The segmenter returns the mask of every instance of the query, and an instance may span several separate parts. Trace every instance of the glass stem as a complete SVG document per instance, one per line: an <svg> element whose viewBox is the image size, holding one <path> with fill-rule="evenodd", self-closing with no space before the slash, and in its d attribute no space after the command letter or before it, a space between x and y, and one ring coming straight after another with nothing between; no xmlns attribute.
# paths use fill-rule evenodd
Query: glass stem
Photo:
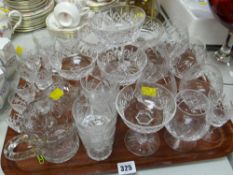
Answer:
<svg viewBox="0 0 233 175"><path fill-rule="evenodd" d="M233 31L229 31L226 39L225 42L220 49L216 52L215 51L215 56L217 60L217 61L225 63L229 63L230 62L231 52L232 47L233 43L232 39L233 40L232 34L233 36Z"/></svg>
<svg viewBox="0 0 233 175"><path fill-rule="evenodd" d="M225 42L221 48L222 52L227 53L225 54L230 54L231 53L232 45L231 38L233 34L233 31L229 31Z"/></svg>

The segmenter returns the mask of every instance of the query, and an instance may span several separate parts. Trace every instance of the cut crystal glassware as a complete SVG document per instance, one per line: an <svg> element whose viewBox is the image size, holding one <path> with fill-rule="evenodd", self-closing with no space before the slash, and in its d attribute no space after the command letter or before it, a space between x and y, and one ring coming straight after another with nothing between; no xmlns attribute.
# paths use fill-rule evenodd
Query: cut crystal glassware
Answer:
<svg viewBox="0 0 233 175"><path fill-rule="evenodd" d="M220 71L216 66L209 64L198 64L191 67L185 74L185 76L180 82L179 90L186 89L192 89L197 90L205 94L210 100L211 101L215 103L222 95L223 91L223 79L222 75Z"/></svg>
<svg viewBox="0 0 233 175"><path fill-rule="evenodd" d="M71 109L66 107L66 105L70 105L70 98L63 97L55 102L47 97L43 97L29 104L23 114L22 120L19 124L21 124L22 134L15 136L11 140L7 142L4 148L4 154L7 159L15 161L23 160L31 158L37 155L42 155L48 162L55 163L62 163L72 158L76 153L79 147L79 142L76 128L73 120L72 115L68 115ZM16 148L22 143L25 143L29 146L26 150L18 152ZM58 106L57 104L63 104Z"/></svg>
<svg viewBox="0 0 233 175"><path fill-rule="evenodd" d="M90 102L90 106L100 108L104 105L110 105L114 108L115 107L114 105L115 99L118 93L120 88L118 84L113 82L111 82L102 75L101 72L97 66L93 69L93 70L89 75L85 77L80 80L81 88L82 86L83 91L88 98ZM101 104L100 102L101 100Z"/></svg>
<svg viewBox="0 0 233 175"><path fill-rule="evenodd" d="M159 42L163 35L165 31L164 27L161 21L155 18L154 18L147 16L140 30L139 35L135 42L136 45L140 45L138 46L145 49L155 45Z"/></svg>
<svg viewBox="0 0 233 175"><path fill-rule="evenodd" d="M211 106L210 115L208 115L207 120L207 121L210 125L211 126L208 132L202 139L203 140L209 143L215 143L215 144L221 141L221 131L220 131L216 128L220 128L232 118L233 108L233 104L232 100L228 99L226 96L226 94L224 94L217 100L212 102Z"/></svg>
<svg viewBox="0 0 233 175"><path fill-rule="evenodd" d="M88 155L91 159L99 161L107 159L111 155L113 146L116 127L117 116L115 110L111 104L104 104L100 98L99 103L104 105L97 108L91 104L89 98L84 95L81 91L73 104L72 111L78 130L79 135Z"/></svg>
<svg viewBox="0 0 233 175"><path fill-rule="evenodd" d="M136 88L132 85L124 87L117 96L116 101L116 107L117 111L126 125L130 128L125 137L125 144L128 150L132 153L138 156L147 156L151 155L156 152L160 145L159 136L155 133L164 127L173 117L175 113L176 109L176 105L172 93L160 84L153 83L141 82Z"/></svg>
<svg viewBox="0 0 233 175"><path fill-rule="evenodd" d="M185 89L180 91L176 96L175 99L177 106L176 113L174 117L170 122L166 124L166 128L169 134L165 134L164 138L167 144L173 149L177 151L189 151L194 147L190 146L196 141L200 139L208 132L209 128L209 124L207 121L207 117L209 114L210 108L210 104L209 100L203 93L196 90Z"/></svg>
<svg viewBox="0 0 233 175"><path fill-rule="evenodd" d="M127 45L129 46L122 47L118 47L110 49L103 53L98 56L97 63L101 71L106 78L110 81L112 81L121 85L128 85L133 83L139 78L147 63L147 57L144 51L137 47L132 45Z"/></svg>
<svg viewBox="0 0 233 175"><path fill-rule="evenodd" d="M48 55L49 53L50 57L49 61L52 67L57 71L60 76L66 79L71 80L78 80L83 77L84 77L90 73L94 67L96 59L97 59L97 53L92 50L88 47L80 49L78 46L78 42L73 40L71 41L56 43L58 44L54 47L56 48L50 48L53 50L48 50Z"/></svg>
<svg viewBox="0 0 233 175"><path fill-rule="evenodd" d="M126 43L134 41L138 36L139 35L141 26L142 26L146 16L144 10L138 7L134 6L129 6L117 5L101 11L96 13L91 19L90 22L90 26L92 29L103 43L107 45L114 46L118 46L126 44Z"/></svg>
<svg viewBox="0 0 233 175"><path fill-rule="evenodd" d="M185 40L180 43L181 44L176 44L175 49L174 47L171 53L169 53L169 56L170 60L169 64L173 74L178 78L181 79L183 78L186 71L187 71L193 66L197 64L203 64L205 63L206 53L205 47L202 43L198 44L192 44L187 40Z"/></svg>

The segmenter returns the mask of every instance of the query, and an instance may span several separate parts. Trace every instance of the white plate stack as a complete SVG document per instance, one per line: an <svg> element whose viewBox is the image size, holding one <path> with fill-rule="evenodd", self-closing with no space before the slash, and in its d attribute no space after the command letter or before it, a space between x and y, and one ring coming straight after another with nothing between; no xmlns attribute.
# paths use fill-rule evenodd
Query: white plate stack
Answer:
<svg viewBox="0 0 233 175"><path fill-rule="evenodd" d="M11 10L17 10L21 12L23 16L23 20L21 24L16 30L18 32L28 32L32 31L45 27L45 20L49 13L53 10L55 2L53 1L55 0L4 0L4 2L5 6ZM13 17L13 22L15 22L17 21L16 17L15 20Z"/></svg>

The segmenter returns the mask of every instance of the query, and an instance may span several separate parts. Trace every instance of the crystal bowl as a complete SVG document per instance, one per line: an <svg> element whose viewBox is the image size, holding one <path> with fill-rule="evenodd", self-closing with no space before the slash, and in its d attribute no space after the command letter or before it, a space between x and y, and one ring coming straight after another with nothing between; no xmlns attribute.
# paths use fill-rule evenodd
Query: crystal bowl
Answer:
<svg viewBox="0 0 233 175"><path fill-rule="evenodd" d="M60 76L66 79L71 80L78 80L83 77L87 76L93 69L97 58L97 54L88 48L84 48L80 49L79 44L75 42L73 43L61 43L52 51L48 51L50 55L50 63L53 68L57 71Z"/></svg>
<svg viewBox="0 0 233 175"><path fill-rule="evenodd" d="M116 45L120 45L136 39L138 37L140 30L141 26L142 26L146 16L144 10L138 7L134 6L124 6L120 5L118 6L114 6L108 9L106 9L95 14L90 21L90 25L93 30L102 41L103 43L107 44Z"/></svg>
<svg viewBox="0 0 233 175"><path fill-rule="evenodd" d="M127 85L132 84L139 78L147 63L147 57L145 53L140 49L132 45L130 45L123 47L119 47L111 49L103 53L98 56L97 63L100 69L103 74L109 81L113 81L120 84L121 85Z"/></svg>
<svg viewBox="0 0 233 175"><path fill-rule="evenodd" d="M135 88L133 85L127 86L122 89L119 93L116 99L116 103L115 103L117 111L126 125L131 129L139 133L143 133L147 134L156 132L163 128L173 117L176 111L176 104L173 97L172 93L160 84L152 83L143 83L143 82Z"/></svg>

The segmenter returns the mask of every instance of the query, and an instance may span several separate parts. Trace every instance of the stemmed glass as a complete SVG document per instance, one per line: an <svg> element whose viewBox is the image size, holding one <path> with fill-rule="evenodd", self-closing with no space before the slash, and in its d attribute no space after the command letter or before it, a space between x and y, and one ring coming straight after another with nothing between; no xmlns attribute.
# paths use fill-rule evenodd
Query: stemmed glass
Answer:
<svg viewBox="0 0 233 175"><path fill-rule="evenodd" d="M219 69L215 66L211 64L197 64L192 67L185 73L185 77L180 81L179 90L186 89L192 89L197 90L205 94L209 98L211 102L215 102L222 96L223 90L223 78Z"/></svg>
<svg viewBox="0 0 233 175"><path fill-rule="evenodd" d="M225 63L227 67L222 71L228 71L225 78L226 80L223 81L226 83L230 83L232 84L232 59L231 53L233 42L232 43L233 27L233 1L231 0L209 0L209 3L213 13L217 18L225 27L229 29L229 32L227 37L224 43L220 49L216 52L215 53L215 57L219 63L220 62ZM227 82L229 78L230 82Z"/></svg>
<svg viewBox="0 0 233 175"><path fill-rule="evenodd" d="M176 113L174 117L166 126L167 132L165 132L164 138L167 144L173 149L177 151L182 151L182 152L191 150L195 145L197 140L201 139L204 135L208 132L209 126L206 119L209 112L210 106L208 98L201 92L194 90L186 89L181 91L176 95L175 99L177 106Z"/></svg>
<svg viewBox="0 0 233 175"><path fill-rule="evenodd" d="M226 94L223 94L222 97L221 97L211 105L211 108L210 115L207 116L207 121L211 126L208 132L202 139L203 140L209 143L215 143L219 142L221 137L221 133L216 129L222 127L223 125L231 119L233 111L233 101L226 98Z"/></svg>
<svg viewBox="0 0 233 175"><path fill-rule="evenodd" d="M176 109L176 105L172 93L160 84L144 82L142 82L135 88L133 85L127 86L121 90L116 99L116 107L117 111L126 125L131 129L126 133L125 140L125 144L128 150L132 153L138 156L147 156L151 155L156 152L159 147L160 143L158 134L154 134L164 127L173 117L175 113Z"/></svg>
<svg viewBox="0 0 233 175"><path fill-rule="evenodd" d="M97 53L89 48L88 47L84 48L80 48L78 43L79 42L74 40L71 40L67 41L61 41L57 42L54 48L51 48L51 50L47 50L47 53L50 57L49 61L52 68L56 70L60 76L68 80L78 80L83 77L84 77L89 74L92 70L95 64L95 62L97 58Z"/></svg>

